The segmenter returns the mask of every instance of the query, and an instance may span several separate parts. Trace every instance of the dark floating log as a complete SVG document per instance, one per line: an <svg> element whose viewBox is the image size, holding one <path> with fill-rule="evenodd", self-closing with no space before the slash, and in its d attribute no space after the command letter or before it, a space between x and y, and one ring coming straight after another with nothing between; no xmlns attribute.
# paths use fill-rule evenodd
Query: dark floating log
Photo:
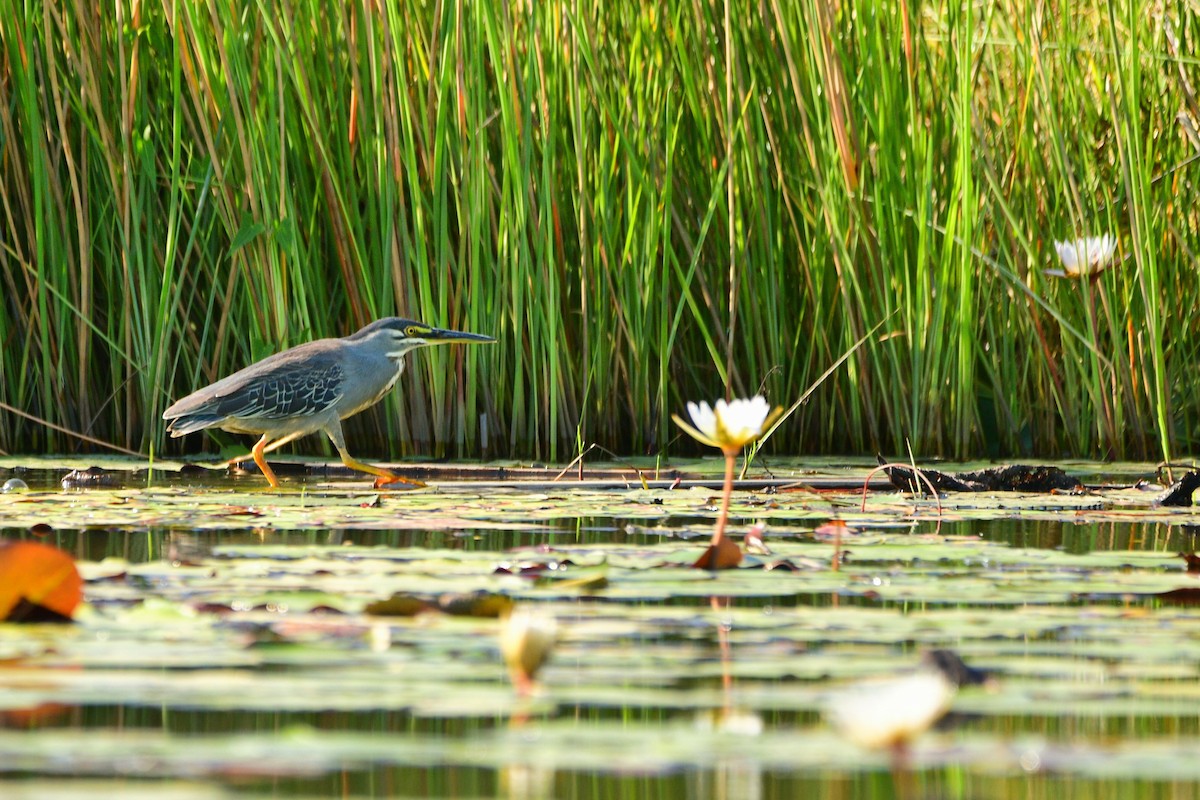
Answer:
<svg viewBox="0 0 1200 800"><path fill-rule="evenodd" d="M66 474L61 481L62 488L67 489L110 488L119 487L122 483L126 473L104 469L98 466L93 466L83 470L74 470Z"/></svg>
<svg viewBox="0 0 1200 800"><path fill-rule="evenodd" d="M1066 474L1062 469L1054 466L1004 465L980 470L950 474L933 470L917 469L938 491L969 492L998 491L1033 492L1072 491L1083 489L1080 482ZM912 492L927 491L925 484L915 476L911 467L901 468L892 466L885 469L888 478L898 490ZM881 465L887 463L881 456L876 456Z"/></svg>
<svg viewBox="0 0 1200 800"><path fill-rule="evenodd" d="M1193 470L1185 474L1168 488L1165 493L1154 501L1154 506L1183 507L1192 507L1192 495L1200 486L1200 471Z"/></svg>
<svg viewBox="0 0 1200 800"><path fill-rule="evenodd" d="M889 466L883 470L894 487L902 491L917 493L927 493L928 489L927 485L914 474L912 467ZM948 474L933 470L917 468L916 472L921 473L937 491L969 492L977 490ZM877 460L880 466L889 463L881 456L877 454Z"/></svg>
<svg viewBox="0 0 1200 800"><path fill-rule="evenodd" d="M1005 465L972 472L959 473L958 477L970 485L979 485L978 491L1010 491L1033 492L1072 491L1083 488L1078 480L1068 475L1060 468L1053 466Z"/></svg>

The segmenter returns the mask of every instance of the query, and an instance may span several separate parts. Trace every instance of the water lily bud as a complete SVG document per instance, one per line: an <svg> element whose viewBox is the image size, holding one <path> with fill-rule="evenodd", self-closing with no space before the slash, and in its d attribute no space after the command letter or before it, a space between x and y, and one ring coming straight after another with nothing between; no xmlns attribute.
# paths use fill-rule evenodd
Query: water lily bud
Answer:
<svg viewBox="0 0 1200 800"><path fill-rule="evenodd" d="M500 650L514 684L521 695L530 694L538 671L549 659L555 646L557 635L557 622L552 615L542 610L519 605L502 621L499 636Z"/></svg>

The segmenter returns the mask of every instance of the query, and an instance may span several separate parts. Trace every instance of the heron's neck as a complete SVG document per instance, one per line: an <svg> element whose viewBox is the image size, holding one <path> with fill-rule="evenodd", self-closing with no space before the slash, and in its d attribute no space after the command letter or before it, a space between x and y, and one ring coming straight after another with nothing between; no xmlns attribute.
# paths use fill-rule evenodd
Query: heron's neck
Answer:
<svg viewBox="0 0 1200 800"><path fill-rule="evenodd" d="M401 356L390 358L395 369L394 373L388 382L383 392L383 394L392 389L404 370L405 366L405 359L402 354Z"/></svg>

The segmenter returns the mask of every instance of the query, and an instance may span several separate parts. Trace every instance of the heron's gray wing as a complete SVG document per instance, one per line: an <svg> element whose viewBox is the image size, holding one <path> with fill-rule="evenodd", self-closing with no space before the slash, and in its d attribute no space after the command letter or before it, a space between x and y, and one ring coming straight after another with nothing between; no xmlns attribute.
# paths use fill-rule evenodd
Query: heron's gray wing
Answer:
<svg viewBox="0 0 1200 800"><path fill-rule="evenodd" d="M248 383L228 395L216 398L211 410L224 418L261 419L276 419L313 416L322 413L336 403L343 395L344 370L338 363L315 368L298 365L283 365Z"/></svg>

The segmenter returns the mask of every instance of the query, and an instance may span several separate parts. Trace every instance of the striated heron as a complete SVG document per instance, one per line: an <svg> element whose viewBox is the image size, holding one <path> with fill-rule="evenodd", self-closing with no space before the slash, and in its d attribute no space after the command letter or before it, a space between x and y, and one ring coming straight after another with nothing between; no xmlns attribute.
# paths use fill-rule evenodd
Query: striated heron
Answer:
<svg viewBox="0 0 1200 800"><path fill-rule="evenodd" d="M263 455L306 434L322 431L328 435L346 466L391 481L405 479L388 470L356 460L346 449L340 421L377 403L394 385L405 367L404 355L418 347L453 342L496 342L490 336L435 328L413 320L391 317L374 321L350 336L309 342L270 356L176 402L163 413L173 438L212 427L232 432L260 435L250 454L272 487L278 487L279 482Z"/></svg>

